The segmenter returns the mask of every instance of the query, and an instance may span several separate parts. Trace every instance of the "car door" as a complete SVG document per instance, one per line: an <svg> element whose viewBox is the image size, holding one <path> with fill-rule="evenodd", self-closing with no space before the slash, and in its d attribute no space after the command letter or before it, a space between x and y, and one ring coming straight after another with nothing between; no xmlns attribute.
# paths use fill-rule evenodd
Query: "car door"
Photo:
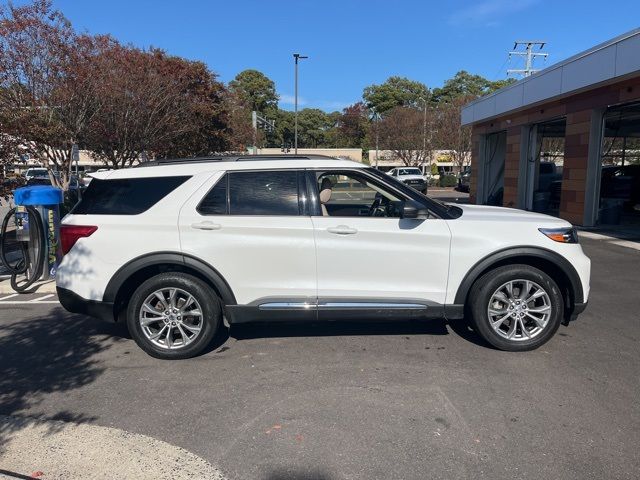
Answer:
<svg viewBox="0 0 640 480"><path fill-rule="evenodd" d="M259 305L295 300L314 303L316 298L316 269L313 225L306 211L306 196L298 178L303 178L303 173L294 170L223 171L213 176L181 209L179 220L181 246L183 253L199 258L214 267L228 283L239 305Z"/></svg>
<svg viewBox="0 0 640 480"><path fill-rule="evenodd" d="M312 218L316 243L319 304L328 303L346 304L379 300L381 304L421 303L426 304L444 304L447 285L450 245L450 230L445 220L437 218L422 219L400 219L402 204L410 199L372 175L368 176L362 169L351 171L337 171L325 170L312 172L308 178L310 193L319 193L312 203ZM333 177L332 194L320 192L324 177ZM325 210L314 207L316 201L325 205ZM385 207L374 205L382 196Z"/></svg>

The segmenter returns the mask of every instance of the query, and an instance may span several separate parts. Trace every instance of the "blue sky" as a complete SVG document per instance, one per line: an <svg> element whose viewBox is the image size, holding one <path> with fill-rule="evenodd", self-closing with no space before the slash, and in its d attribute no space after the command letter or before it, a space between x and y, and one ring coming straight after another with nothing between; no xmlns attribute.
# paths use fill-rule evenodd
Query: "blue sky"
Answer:
<svg viewBox="0 0 640 480"><path fill-rule="evenodd" d="M507 68L522 68L516 59L507 64L507 53L516 39L539 39L548 41L549 65L615 36L640 26L640 0L621 0L610 3L599 0L481 0L477 1L443 0L438 2L411 0L209 0L116 0L100 1L54 0L54 5L68 17L77 29L94 33L110 33L121 41L143 47L154 46L188 58L202 60L226 82L244 69L257 68L275 81L283 108L293 109L293 52L311 56L300 67L300 106L337 110L360 99L364 86L382 82L391 75L398 75L421 81L433 89L462 69L494 79L505 78Z"/></svg>

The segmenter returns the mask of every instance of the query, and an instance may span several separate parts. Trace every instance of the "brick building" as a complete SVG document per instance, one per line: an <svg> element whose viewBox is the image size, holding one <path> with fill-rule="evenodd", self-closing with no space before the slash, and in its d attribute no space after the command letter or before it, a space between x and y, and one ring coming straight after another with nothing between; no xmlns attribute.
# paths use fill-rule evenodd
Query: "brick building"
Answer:
<svg viewBox="0 0 640 480"><path fill-rule="evenodd" d="M473 134L471 196L473 203L509 206L557 215L577 225L590 226L601 224L640 224L640 29L636 29L543 70L469 104L462 110L462 124L471 125Z"/></svg>

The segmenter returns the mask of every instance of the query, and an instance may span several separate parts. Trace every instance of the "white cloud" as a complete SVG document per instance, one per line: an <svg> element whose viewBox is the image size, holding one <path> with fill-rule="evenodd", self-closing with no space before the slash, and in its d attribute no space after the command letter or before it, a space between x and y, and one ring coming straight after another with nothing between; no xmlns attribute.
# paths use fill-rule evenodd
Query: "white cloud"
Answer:
<svg viewBox="0 0 640 480"><path fill-rule="evenodd" d="M528 8L538 2L538 0L486 0L456 11L451 14L448 19L448 24L456 26L496 26L500 24L500 19L511 14Z"/></svg>
<svg viewBox="0 0 640 480"><path fill-rule="evenodd" d="M298 106L304 108L318 108L325 111L340 111L349 105L349 102L330 100L312 100L299 96L298 99ZM293 107L295 100L294 95L286 94L280 94L279 102L280 106Z"/></svg>
<svg viewBox="0 0 640 480"><path fill-rule="evenodd" d="M280 94L280 96L279 103L285 105L294 105L295 103L295 97L294 95L286 94ZM306 99L304 97L298 96L298 104L299 106L306 105L307 103Z"/></svg>

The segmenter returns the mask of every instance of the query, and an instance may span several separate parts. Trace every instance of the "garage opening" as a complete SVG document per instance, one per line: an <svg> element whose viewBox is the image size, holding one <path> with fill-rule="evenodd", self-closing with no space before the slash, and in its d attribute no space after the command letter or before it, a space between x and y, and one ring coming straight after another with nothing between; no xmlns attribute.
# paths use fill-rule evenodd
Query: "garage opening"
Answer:
<svg viewBox="0 0 640 480"><path fill-rule="evenodd" d="M558 216L559 212L562 188L563 169L565 150L566 118L562 118L533 125L531 129L527 170L526 209L542 213Z"/></svg>
<svg viewBox="0 0 640 480"><path fill-rule="evenodd" d="M634 103L607 109L604 119L604 136L602 144L600 189L598 219L598 223L605 225L627 225L640 226L640 103Z"/></svg>
<svg viewBox="0 0 640 480"><path fill-rule="evenodd" d="M494 133L484 136L484 147L481 153L481 159L478 172L479 177L478 190L478 197L479 203L496 206L503 206L504 184L504 177L507 135L506 130Z"/></svg>

